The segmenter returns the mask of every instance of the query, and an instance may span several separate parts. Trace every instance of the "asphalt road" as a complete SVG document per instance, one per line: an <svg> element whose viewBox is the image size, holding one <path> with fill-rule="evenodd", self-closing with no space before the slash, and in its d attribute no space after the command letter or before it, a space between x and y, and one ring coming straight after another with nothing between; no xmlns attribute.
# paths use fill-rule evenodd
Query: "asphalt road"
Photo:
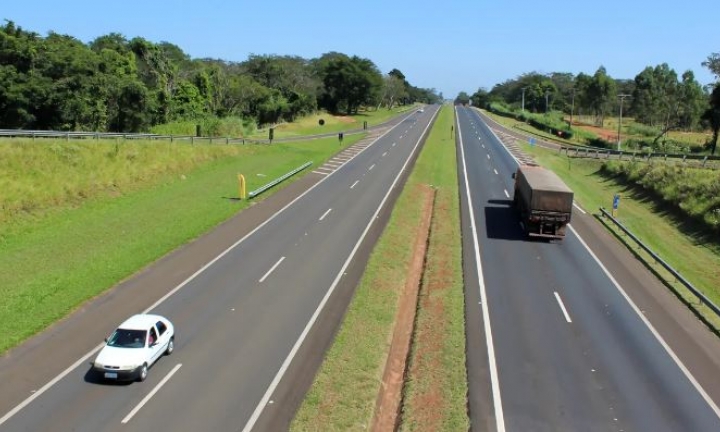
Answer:
<svg viewBox="0 0 720 432"><path fill-rule="evenodd" d="M1 431L29 431L266 430L285 429L315 371L348 302L371 247L414 160L438 107L428 107L424 113L411 113L374 141L358 143L306 176L305 184L310 188L242 238L217 238L231 246L217 256L203 252L212 258L188 270L178 255L161 261L165 277L156 280L178 280L175 274L190 274L154 303L132 304L169 317L176 326L176 351L153 366L145 383L113 384L98 381L90 371L82 346L94 346L102 338L88 340L88 335L108 334L118 323L110 311L128 307L120 300L126 291L117 290L79 313L88 317L94 308L104 307L109 313L89 323L87 318L49 331L53 336L40 336L0 361L0 374L9 381L0 385ZM52 344L62 352L64 337L71 352L58 354L58 364L37 357L49 354L45 344ZM152 268L138 275L134 288L141 298L143 281L149 282ZM34 370L23 365L42 364ZM85 340L82 344L71 344L78 338ZM45 377L40 383L35 374ZM49 373L66 368L66 372Z"/></svg>
<svg viewBox="0 0 720 432"><path fill-rule="evenodd" d="M469 408L473 430L530 431L720 431L720 412L716 406L720 398L720 343L630 255L605 234L591 215L576 208L568 235L562 242L526 241L511 202L513 191L511 175L518 163L473 109L457 108L461 187L468 341Z"/></svg>

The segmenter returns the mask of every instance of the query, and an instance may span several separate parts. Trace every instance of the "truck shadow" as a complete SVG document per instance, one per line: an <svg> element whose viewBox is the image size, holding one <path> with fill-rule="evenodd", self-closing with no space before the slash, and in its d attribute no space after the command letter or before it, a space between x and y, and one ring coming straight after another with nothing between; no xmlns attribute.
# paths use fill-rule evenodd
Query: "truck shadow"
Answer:
<svg viewBox="0 0 720 432"><path fill-rule="evenodd" d="M520 220L518 212L513 206L512 200L488 200L487 204L484 209L485 214L486 230L487 237L492 239L513 240L524 241L528 239L523 229L520 224Z"/></svg>

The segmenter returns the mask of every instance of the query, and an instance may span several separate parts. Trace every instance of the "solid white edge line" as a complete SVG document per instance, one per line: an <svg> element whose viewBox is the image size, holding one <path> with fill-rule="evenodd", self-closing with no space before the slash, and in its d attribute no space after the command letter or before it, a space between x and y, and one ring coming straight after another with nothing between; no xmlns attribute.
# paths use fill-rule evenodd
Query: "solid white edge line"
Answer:
<svg viewBox="0 0 720 432"><path fill-rule="evenodd" d="M510 197L508 192L505 188L504 191L504 193L507 198L508 198Z"/></svg>
<svg viewBox="0 0 720 432"><path fill-rule="evenodd" d="M319 221L322 221L332 210L332 208L329 208L319 219Z"/></svg>
<svg viewBox="0 0 720 432"><path fill-rule="evenodd" d="M259 283L261 283L278 267L285 258L283 255L264 275L263 275L259 281Z"/></svg>
<svg viewBox="0 0 720 432"><path fill-rule="evenodd" d="M154 309L185 286L243 242L273 220L280 214L329 178L337 171L333 171L283 207L250 232L234 243L190 276L143 311L140 313L147 313ZM21 410L84 362L102 348L105 345L101 343L94 348L74 363L11 410L0 419L0 425L1 425ZM369 144L354 155L361 153L398 127L403 122L400 122L379 136Z"/></svg>
<svg viewBox="0 0 720 432"><path fill-rule="evenodd" d="M561 309L567 322L572 324L572 321L561 298L558 292L554 292L554 294Z"/></svg>
<svg viewBox="0 0 720 432"><path fill-rule="evenodd" d="M153 389L150 393L143 398L140 402L120 423L127 424L141 408L156 394L179 369L183 364L177 364Z"/></svg>
<svg viewBox="0 0 720 432"><path fill-rule="evenodd" d="M637 306L625 291L590 248L587 244L573 227L569 226L571 230L588 252L598 264L605 274L626 300L631 307L672 359L687 378L714 412L717 417L720 418L720 410L718 407L676 354Z"/></svg>
<svg viewBox="0 0 720 432"><path fill-rule="evenodd" d="M353 189L359 182L359 180L356 180L350 187L350 189Z"/></svg>
<svg viewBox="0 0 720 432"><path fill-rule="evenodd" d="M573 206L579 211L583 214L587 214L588 213L584 210L574 202L573 201Z"/></svg>
<svg viewBox="0 0 720 432"><path fill-rule="evenodd" d="M440 110L438 109L433 116L418 139L413 149L395 178L395 179L358 240L333 282L303 330L303 331L284 361L264 395L259 402L250 418L242 430L242 432L250 432L259 418L273 393L276 389L295 356L323 309L336 287L377 217L399 180L416 151L425 134Z"/></svg>
<svg viewBox="0 0 720 432"><path fill-rule="evenodd" d="M481 303L488 355L489 368L496 423L497 432L505 432L504 415L502 405L498 374L489 314L489 310L482 268L477 230L469 184L462 135L459 125L459 120L456 109L456 123L460 145L466 192L469 210L473 242L477 267L477 276L480 289Z"/></svg>

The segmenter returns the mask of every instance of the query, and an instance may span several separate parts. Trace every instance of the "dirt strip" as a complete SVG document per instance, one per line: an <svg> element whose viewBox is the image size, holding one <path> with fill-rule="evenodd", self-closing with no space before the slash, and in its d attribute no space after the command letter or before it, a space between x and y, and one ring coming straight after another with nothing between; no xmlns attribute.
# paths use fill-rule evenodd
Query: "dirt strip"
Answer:
<svg viewBox="0 0 720 432"><path fill-rule="evenodd" d="M421 223L414 246L414 252L405 286L399 300L399 304L389 353L387 358L381 386L376 403L371 430L376 432L393 431L397 429L400 413L403 387L405 379L418 301L418 295L423 274L433 211L435 192L432 188L426 185L422 185L424 198Z"/></svg>

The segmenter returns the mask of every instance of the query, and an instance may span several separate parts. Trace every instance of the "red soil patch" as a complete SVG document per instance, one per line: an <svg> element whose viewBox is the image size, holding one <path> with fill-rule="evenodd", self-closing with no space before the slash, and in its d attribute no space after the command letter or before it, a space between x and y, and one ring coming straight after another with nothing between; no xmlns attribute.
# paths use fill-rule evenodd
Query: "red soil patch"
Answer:
<svg viewBox="0 0 720 432"><path fill-rule="evenodd" d="M617 140L617 131L613 131L595 126L585 125L576 125L575 127L588 131L593 133L602 139L608 141L612 142Z"/></svg>
<svg viewBox="0 0 720 432"><path fill-rule="evenodd" d="M408 277L400 298L390 350L386 363L380 390L377 400L371 431L395 431L398 422L407 362L413 330L417 305L417 299L422 277L433 209L434 191L426 186L422 186L422 193L423 207L420 227L417 232Z"/></svg>
<svg viewBox="0 0 720 432"><path fill-rule="evenodd" d="M433 243L432 261L426 263L426 274L421 289L419 310L422 316L418 321L415 331L414 352L407 380L419 382L419 377L423 377L425 385L417 388L412 400L406 402L412 405L412 418L403 420L411 422L410 429L414 426L420 430L435 431L442 430L447 401L445 401L443 379L444 369L442 361L446 330L448 320L446 315L444 291L452 288L454 276L451 263L452 251L449 246L441 241ZM436 209L441 215L449 212L447 200L438 200ZM440 229L433 227L432 232L441 235ZM435 220L434 225L442 222Z"/></svg>

